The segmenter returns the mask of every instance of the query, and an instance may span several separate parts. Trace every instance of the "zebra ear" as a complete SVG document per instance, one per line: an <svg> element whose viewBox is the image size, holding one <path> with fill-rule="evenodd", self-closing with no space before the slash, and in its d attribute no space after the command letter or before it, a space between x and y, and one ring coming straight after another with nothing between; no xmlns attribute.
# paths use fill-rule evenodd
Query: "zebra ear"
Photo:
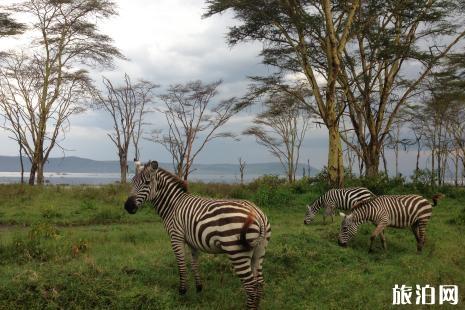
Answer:
<svg viewBox="0 0 465 310"><path fill-rule="evenodd" d="M341 212L338 214L342 217L347 217L345 216L347 215L342 212Z"/></svg>
<svg viewBox="0 0 465 310"><path fill-rule="evenodd" d="M158 162L156 161L151 161L150 164L151 168L154 170L158 169Z"/></svg>

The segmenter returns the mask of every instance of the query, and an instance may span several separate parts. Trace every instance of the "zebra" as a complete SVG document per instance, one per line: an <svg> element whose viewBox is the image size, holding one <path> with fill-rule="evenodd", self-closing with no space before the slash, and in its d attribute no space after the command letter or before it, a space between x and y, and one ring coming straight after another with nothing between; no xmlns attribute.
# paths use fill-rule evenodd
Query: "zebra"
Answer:
<svg viewBox="0 0 465 310"><path fill-rule="evenodd" d="M384 250L386 250L386 241L382 232L387 227L393 227L400 228L411 227L412 231L415 236L417 243L417 251L421 253L425 240L425 230L432 213L432 206L430 202L422 196L412 194L410 195L389 195L379 196L361 203L353 208L351 214L347 215L340 213L343 219L338 240L339 245L345 247L350 239L355 235L360 224L370 221L377 226L371 235L370 242L369 252L373 251L373 242L377 235L380 234L381 239Z"/></svg>
<svg viewBox="0 0 465 310"><path fill-rule="evenodd" d="M304 224L310 224L313 220L318 211L322 208L326 208L323 217L325 223L326 216L330 215L333 222L333 214L335 209L349 210L356 204L367 199L373 198L375 196L371 191L366 188L362 187L354 187L356 188L331 189L321 196L310 205L307 206L307 210L304 221Z"/></svg>
<svg viewBox="0 0 465 310"><path fill-rule="evenodd" d="M149 201L156 209L169 235L178 266L180 279L179 292L182 296L187 292L186 283L187 274L185 258L185 244L190 248L192 260L191 264L194 275L197 292L202 291L202 284L198 268L198 255L200 251L214 254L225 253L231 262L235 272L240 279L247 295L247 308L252 309L257 309L263 292L264 281L262 271L262 266L266 248L271 236L271 227L266 215L252 203L244 200L218 200L199 197L188 193L186 183L167 171L159 167L157 161L150 161L141 168L136 168L137 173L132 180L132 186L131 193L124 206L129 214L134 214L145 201Z"/></svg>

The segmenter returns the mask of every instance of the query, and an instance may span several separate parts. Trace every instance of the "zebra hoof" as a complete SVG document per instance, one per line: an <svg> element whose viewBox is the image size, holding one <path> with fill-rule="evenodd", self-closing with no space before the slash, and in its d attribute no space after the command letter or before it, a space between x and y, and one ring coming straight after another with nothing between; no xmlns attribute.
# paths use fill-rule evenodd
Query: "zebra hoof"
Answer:
<svg viewBox="0 0 465 310"><path fill-rule="evenodd" d="M200 293L202 291L203 287L201 284L200 285L196 285L196 289L197 293Z"/></svg>
<svg viewBox="0 0 465 310"><path fill-rule="evenodd" d="M368 251L368 253L373 253L374 251L374 250L370 248Z"/></svg>
<svg viewBox="0 0 465 310"><path fill-rule="evenodd" d="M185 288L180 287L179 290L179 294L181 295L185 295L187 291L187 289Z"/></svg>

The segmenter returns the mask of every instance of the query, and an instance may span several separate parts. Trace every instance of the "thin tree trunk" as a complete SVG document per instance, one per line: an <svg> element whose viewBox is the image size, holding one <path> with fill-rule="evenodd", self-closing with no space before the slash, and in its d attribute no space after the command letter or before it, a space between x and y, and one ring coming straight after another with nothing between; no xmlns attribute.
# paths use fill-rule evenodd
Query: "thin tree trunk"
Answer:
<svg viewBox="0 0 465 310"><path fill-rule="evenodd" d="M328 166L329 181L332 186L340 188L344 185L344 171L343 164L342 149L339 130L337 126L333 124L332 126L328 126L329 133Z"/></svg>
<svg viewBox="0 0 465 310"><path fill-rule="evenodd" d="M459 159L457 151L456 150L454 162L455 174L455 179L454 183L455 187L458 187L458 171L459 169L458 165Z"/></svg>
<svg viewBox="0 0 465 310"><path fill-rule="evenodd" d="M419 171L419 162L420 158L421 146L419 140L417 140L417 149L416 162L415 171L417 175Z"/></svg>
<svg viewBox="0 0 465 310"><path fill-rule="evenodd" d="M383 161L384 171L387 177L388 174L387 161L385 154L385 150L383 146L382 157Z"/></svg>
<svg viewBox="0 0 465 310"><path fill-rule="evenodd" d="M29 185L34 185L35 183L36 174L37 166L35 162L31 162L31 168L29 178Z"/></svg>
<svg viewBox="0 0 465 310"><path fill-rule="evenodd" d="M24 184L24 171L23 154L23 147L21 143L19 143L20 151L19 149L20 159L20 167L21 181L20 179L21 184Z"/></svg>

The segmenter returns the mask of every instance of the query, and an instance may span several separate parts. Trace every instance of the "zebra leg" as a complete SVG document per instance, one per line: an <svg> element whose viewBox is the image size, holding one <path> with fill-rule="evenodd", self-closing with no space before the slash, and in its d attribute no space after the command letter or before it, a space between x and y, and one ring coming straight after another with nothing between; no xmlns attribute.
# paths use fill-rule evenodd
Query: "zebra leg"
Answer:
<svg viewBox="0 0 465 310"><path fill-rule="evenodd" d="M247 300L247 309L257 309L256 306L257 289L256 284L256 279L252 270L251 261L251 257L250 252L244 252L242 256L236 257L236 255L228 255L231 261L234 268L235 272L240 279L244 288L246 292Z"/></svg>
<svg viewBox="0 0 465 310"><path fill-rule="evenodd" d="M425 241L426 238L425 237L426 223L424 222L420 222L418 225L417 230L419 241L417 244L417 252L421 252L423 248Z"/></svg>
<svg viewBox="0 0 465 310"><path fill-rule="evenodd" d="M185 259L185 246L184 241L181 237L172 236L171 242L173 251L175 255L178 267L180 280L179 289L179 293L180 295L184 295L187 291L186 283L187 275L187 271Z"/></svg>
<svg viewBox="0 0 465 310"><path fill-rule="evenodd" d="M380 237L380 239L382 243L383 248L386 252L387 248L386 241L384 234L384 231L381 231L379 235Z"/></svg>
<svg viewBox="0 0 465 310"><path fill-rule="evenodd" d="M263 295L263 290L264 280L262 270L262 265L265 254L267 244L269 240L263 239L254 250L252 258L252 268L254 276L256 280L256 297L255 306L258 310L260 301Z"/></svg>
<svg viewBox="0 0 465 310"><path fill-rule="evenodd" d="M373 252L373 244L376 237L379 234L384 230L385 226L384 224L380 223L376 226L376 227L372 234L370 238L370 244L369 251L370 253Z"/></svg>
<svg viewBox="0 0 465 310"><path fill-rule="evenodd" d="M199 269L198 263L198 259L199 253L197 249L190 247L191 253L192 255L191 264L195 279L196 288L197 292L201 292L202 290L202 284Z"/></svg>

